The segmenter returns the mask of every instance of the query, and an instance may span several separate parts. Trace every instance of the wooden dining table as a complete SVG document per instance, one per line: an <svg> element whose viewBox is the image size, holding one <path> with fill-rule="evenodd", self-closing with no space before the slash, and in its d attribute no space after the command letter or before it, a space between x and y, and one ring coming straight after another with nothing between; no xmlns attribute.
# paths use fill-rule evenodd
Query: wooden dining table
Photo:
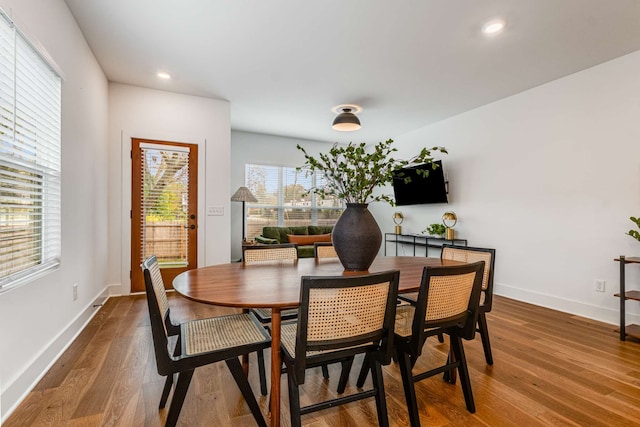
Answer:
<svg viewBox="0 0 640 427"><path fill-rule="evenodd" d="M271 382L270 426L280 426L281 390L281 357L280 353L281 331L281 309L299 307L301 276L349 276L393 270L400 270L399 292L413 292L419 289L424 266L445 266L462 264L458 261L444 260L438 258L389 256L376 258L367 272L346 272L337 258L327 258L323 259L307 258L284 262L245 265L244 263L230 263L198 268L181 273L173 281L173 287L178 294L188 299L202 303L247 309L252 308L272 308Z"/></svg>

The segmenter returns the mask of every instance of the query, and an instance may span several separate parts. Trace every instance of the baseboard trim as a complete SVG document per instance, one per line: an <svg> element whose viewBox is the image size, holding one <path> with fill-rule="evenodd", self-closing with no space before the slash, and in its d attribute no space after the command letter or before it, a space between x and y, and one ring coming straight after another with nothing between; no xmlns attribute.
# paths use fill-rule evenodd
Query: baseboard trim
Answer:
<svg viewBox="0 0 640 427"><path fill-rule="evenodd" d="M562 298L552 295L535 292L502 284L494 283L494 294L536 305L587 318L618 326L619 324L619 311L616 309L588 304L583 302ZM631 313L626 313L627 323L640 323L640 315Z"/></svg>
<svg viewBox="0 0 640 427"><path fill-rule="evenodd" d="M0 396L0 425L6 420L26 397L82 331L110 296L115 296L112 291L120 293L120 284L106 286L101 293L89 304L51 341L15 379L12 383L7 386Z"/></svg>

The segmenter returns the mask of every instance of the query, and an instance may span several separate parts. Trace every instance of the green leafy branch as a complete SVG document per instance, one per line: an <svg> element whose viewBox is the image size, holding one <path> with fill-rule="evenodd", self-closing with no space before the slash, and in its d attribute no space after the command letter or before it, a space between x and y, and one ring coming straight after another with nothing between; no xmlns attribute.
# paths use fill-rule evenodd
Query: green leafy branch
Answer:
<svg viewBox="0 0 640 427"><path fill-rule="evenodd" d="M323 177L322 184L313 187L308 191L318 195L323 199L334 195L348 203L368 203L378 201L385 201L395 206L394 198L384 194L373 196L374 190L378 187L393 182L394 172L401 168L421 164L431 164L433 170L439 166L433 162L432 152L448 153L444 147L422 148L421 152L408 160L396 159L392 154L398 150L392 146L393 140L389 139L374 145L372 152L365 149L366 143L342 145L335 143L327 153L321 153L316 157L309 155L303 147L297 144L297 148L303 152L305 157L305 165L296 169L305 170L309 173L320 172ZM418 169L418 173L427 176L429 171ZM408 182L412 179L407 176L404 182Z"/></svg>
<svg viewBox="0 0 640 427"><path fill-rule="evenodd" d="M629 230L626 234L636 239L636 240L640 241L640 232L636 230ZM640 218L632 217L629 219L633 222L640 228Z"/></svg>

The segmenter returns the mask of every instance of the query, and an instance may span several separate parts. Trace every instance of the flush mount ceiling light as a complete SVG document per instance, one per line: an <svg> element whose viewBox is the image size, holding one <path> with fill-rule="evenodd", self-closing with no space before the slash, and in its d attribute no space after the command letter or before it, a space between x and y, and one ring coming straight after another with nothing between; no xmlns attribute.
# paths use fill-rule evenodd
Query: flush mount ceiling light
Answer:
<svg viewBox="0 0 640 427"><path fill-rule="evenodd" d="M363 110L362 108L356 105L350 105L344 104L333 108L332 111L338 114L333 122L332 129L339 131L353 131L361 129L361 123L356 114Z"/></svg>
<svg viewBox="0 0 640 427"><path fill-rule="evenodd" d="M505 21L501 19L495 19L488 22L483 26L482 31L484 35L491 36L496 35L501 33L504 29L506 25Z"/></svg>
<svg viewBox="0 0 640 427"><path fill-rule="evenodd" d="M167 80L171 78L171 75L165 72L158 72L156 76L162 79Z"/></svg>

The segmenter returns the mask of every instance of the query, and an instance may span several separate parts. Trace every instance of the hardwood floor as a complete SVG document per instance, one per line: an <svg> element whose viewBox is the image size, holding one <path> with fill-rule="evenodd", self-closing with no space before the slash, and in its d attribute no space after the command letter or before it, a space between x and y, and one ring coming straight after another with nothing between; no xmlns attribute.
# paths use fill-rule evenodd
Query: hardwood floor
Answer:
<svg viewBox="0 0 640 427"><path fill-rule="evenodd" d="M423 426L636 426L640 425L640 342L619 342L613 326L496 296L493 310L488 316L495 365L486 366L479 337L465 344L477 411L474 415L466 411L461 386L446 384L439 376L425 380L416 385ZM157 408L164 380L156 372L145 298L140 295L110 299L76 340L5 423L5 427L20 426L163 426L166 412ZM183 408L179 426L249 426L255 424L224 363L197 369ZM377 425L374 401L368 400L302 417L303 425L311 427ZM398 366L393 363L384 370L390 425L407 426L408 421ZM331 379L324 381L319 370L309 372L302 396L303 404L313 398L334 395L339 375L339 366L330 366ZM173 295L169 299L174 319L182 319L227 314L231 309L201 305ZM429 339L417 368L445 360L448 346ZM255 357L252 355L250 381L257 395L259 390ZM285 381L283 377L283 425L289 424ZM354 386L360 363L356 359L349 387ZM268 398L258 396L263 413L267 414Z"/></svg>

